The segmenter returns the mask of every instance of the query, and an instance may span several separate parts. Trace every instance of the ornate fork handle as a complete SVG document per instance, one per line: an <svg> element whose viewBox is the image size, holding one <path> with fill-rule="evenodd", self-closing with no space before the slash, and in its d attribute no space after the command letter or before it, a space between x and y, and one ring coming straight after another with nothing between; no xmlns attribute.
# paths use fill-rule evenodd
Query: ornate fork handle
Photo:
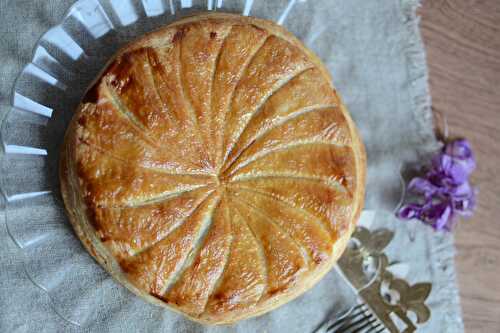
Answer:
<svg viewBox="0 0 500 333"><path fill-rule="evenodd" d="M392 333L411 333L416 331L417 325L428 321L430 317L430 311L424 302L428 297L432 287L430 283L419 283L411 285L405 280L396 277L387 269L390 267L388 258L383 251L393 238L393 233L386 229L379 229L372 231L362 227L357 227L350 245L338 263L341 274L355 290L361 300L360 304L350 309L346 314L328 322L321 326L322 332L339 333L383 332L385 330ZM414 313L417 319L414 323L407 314L410 312Z"/></svg>

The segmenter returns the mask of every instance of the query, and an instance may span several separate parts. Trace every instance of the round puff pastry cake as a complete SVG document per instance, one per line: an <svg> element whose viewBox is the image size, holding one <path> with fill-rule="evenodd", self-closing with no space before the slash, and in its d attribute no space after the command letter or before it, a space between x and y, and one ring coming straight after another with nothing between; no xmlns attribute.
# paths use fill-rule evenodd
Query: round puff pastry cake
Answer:
<svg viewBox="0 0 500 333"><path fill-rule="evenodd" d="M330 76L322 63L292 35L272 22L235 15L216 13L196 16L181 20L134 42L119 52L86 95L67 130L61 160L61 182L63 198L73 227L89 252L111 275L137 295L155 304L168 307L200 322L212 324L230 323L270 311L308 290L330 270L345 248L363 206L365 179L365 152L352 120L332 85Z"/></svg>

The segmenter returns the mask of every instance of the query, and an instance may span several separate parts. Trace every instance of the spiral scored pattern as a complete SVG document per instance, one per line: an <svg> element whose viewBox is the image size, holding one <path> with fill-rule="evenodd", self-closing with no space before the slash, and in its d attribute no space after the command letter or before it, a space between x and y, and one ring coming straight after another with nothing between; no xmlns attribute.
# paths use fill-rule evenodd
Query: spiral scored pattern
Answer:
<svg viewBox="0 0 500 333"><path fill-rule="evenodd" d="M75 229L91 254L128 288L150 300L157 299L197 320L213 323L230 322L268 311L306 290L326 272L340 255L360 211L364 192L364 152L353 125L321 64L295 39L273 23L231 15L215 14L187 19L145 37L120 52L88 94L68 129L63 156L61 180L65 202Z"/></svg>

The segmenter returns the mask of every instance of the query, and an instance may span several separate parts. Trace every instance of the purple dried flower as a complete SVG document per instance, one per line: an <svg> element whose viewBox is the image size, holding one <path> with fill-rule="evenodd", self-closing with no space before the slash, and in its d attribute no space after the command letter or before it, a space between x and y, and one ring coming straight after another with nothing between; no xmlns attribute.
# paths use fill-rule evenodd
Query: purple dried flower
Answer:
<svg viewBox="0 0 500 333"><path fill-rule="evenodd" d="M456 222L456 215L471 216L475 207L476 190L470 184L468 179L476 165L473 153L468 140L460 139L449 143L438 153L433 158L430 170L422 177L416 177L411 180L408 187L409 191L419 195L420 202L406 204L398 211L397 216L403 219L418 219L431 226L436 230L443 230L450 231Z"/></svg>

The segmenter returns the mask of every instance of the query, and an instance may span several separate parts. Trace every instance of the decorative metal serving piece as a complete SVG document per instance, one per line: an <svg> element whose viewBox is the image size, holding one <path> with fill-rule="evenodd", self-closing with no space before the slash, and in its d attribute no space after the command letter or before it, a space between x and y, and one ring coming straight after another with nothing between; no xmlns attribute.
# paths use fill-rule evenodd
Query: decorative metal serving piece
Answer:
<svg viewBox="0 0 500 333"><path fill-rule="evenodd" d="M393 271L399 269L405 270L405 264L396 263L390 264L387 255L383 252L394 236L393 232L387 229L379 229L371 231L363 227L357 227L344 254L338 263L341 272L357 292L362 301L385 326L386 330L392 333L414 333L419 325L429 320L430 316L430 310L424 303L430 293L432 285L428 283L419 283L411 285L406 281L394 275Z"/></svg>

